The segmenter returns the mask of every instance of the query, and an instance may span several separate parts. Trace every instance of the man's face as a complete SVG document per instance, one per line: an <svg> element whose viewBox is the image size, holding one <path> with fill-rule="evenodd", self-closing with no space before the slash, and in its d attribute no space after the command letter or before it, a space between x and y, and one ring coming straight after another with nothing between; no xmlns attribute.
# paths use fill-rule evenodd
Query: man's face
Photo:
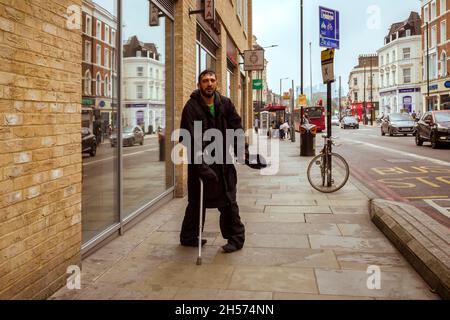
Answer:
<svg viewBox="0 0 450 320"><path fill-rule="evenodd" d="M203 76L198 86L200 91L203 96L209 98L213 97L217 89L217 81L216 76L211 74L206 74L208 75Z"/></svg>

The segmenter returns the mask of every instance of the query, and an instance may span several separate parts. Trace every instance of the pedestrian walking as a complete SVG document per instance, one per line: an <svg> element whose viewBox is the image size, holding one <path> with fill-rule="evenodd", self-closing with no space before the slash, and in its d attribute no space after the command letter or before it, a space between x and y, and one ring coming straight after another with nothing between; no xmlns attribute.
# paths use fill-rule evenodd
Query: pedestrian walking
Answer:
<svg viewBox="0 0 450 320"><path fill-rule="evenodd" d="M180 236L181 245L189 247L197 247L199 239L200 207L200 178L204 185L203 214L202 226L204 224L205 208L217 208L220 212L220 227L222 235L228 242L222 249L226 253L234 252L243 248L245 240L245 229L239 214L239 209L236 198L237 188L237 174L233 161L228 161L230 145L227 145L225 137L228 130L235 130L236 134L244 138L244 133L241 119L230 99L221 95L217 91L217 78L215 72L210 70L205 70L198 77L198 90L194 91L185 106L182 114L181 127L189 132L191 139L188 154L188 202ZM223 149L222 162L209 165L202 160L199 164L194 164L195 155L193 150L205 150L209 144L203 141L203 137L194 136L194 122L201 122L203 135L208 129L215 129L221 132L224 138L222 143ZM261 169L266 167L265 160L257 154L256 163L251 162L247 144L245 146L244 159L237 159L254 169ZM234 155L238 156L238 141L243 139L234 139ZM185 146L189 146L188 141L184 141ZM206 245L206 240L202 240L202 245Z"/></svg>

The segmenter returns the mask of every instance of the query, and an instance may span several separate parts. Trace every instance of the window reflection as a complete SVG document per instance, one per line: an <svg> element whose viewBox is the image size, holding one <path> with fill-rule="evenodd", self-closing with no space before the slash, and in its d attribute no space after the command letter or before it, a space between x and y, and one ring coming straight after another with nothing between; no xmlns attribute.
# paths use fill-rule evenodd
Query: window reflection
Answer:
<svg viewBox="0 0 450 320"><path fill-rule="evenodd" d="M120 220L117 205L117 159L115 150L110 147L109 141L111 133L115 130L116 124L118 103L117 98L117 63L113 60L117 57L116 50L115 35L117 28L117 20L114 0L97 0L95 1L83 1L82 10L82 32L82 46L83 54L82 70L83 84L81 136L82 140L82 233L83 244Z"/></svg>
<svg viewBox="0 0 450 320"><path fill-rule="evenodd" d="M172 114L173 107L171 86L172 76L172 50L171 46L172 22L164 17L160 17L160 25L156 27L149 27L149 0L123 0L124 25L123 32L123 83L122 125L127 128L135 128L132 134L123 134L123 140L124 148L123 152L124 210L125 216L133 213L159 196L173 186L173 167L170 156L171 147L170 138L173 126ZM143 134L143 140L138 143L135 129ZM126 139L135 141L126 143Z"/></svg>

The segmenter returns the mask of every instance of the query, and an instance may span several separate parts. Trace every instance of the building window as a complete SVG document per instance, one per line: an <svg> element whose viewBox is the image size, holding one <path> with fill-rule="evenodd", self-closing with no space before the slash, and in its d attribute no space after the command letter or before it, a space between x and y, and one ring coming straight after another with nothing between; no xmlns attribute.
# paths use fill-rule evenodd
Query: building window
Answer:
<svg viewBox="0 0 450 320"><path fill-rule="evenodd" d="M100 97L101 96L102 96L101 88L102 82L102 78L99 72L96 77L96 96Z"/></svg>
<svg viewBox="0 0 450 320"><path fill-rule="evenodd" d="M101 65L101 45L97 45L96 56L96 63L97 65Z"/></svg>
<svg viewBox="0 0 450 320"><path fill-rule="evenodd" d="M441 57L441 77L446 77L447 75L447 57L445 52L442 52Z"/></svg>
<svg viewBox="0 0 450 320"><path fill-rule="evenodd" d="M237 0L236 3L236 12L238 17L241 22L242 20L242 0Z"/></svg>
<svg viewBox="0 0 450 320"><path fill-rule="evenodd" d="M92 18L90 16L86 16L86 20L85 33L90 36L92 35Z"/></svg>
<svg viewBox="0 0 450 320"><path fill-rule="evenodd" d="M106 68L110 68L110 63L109 59L110 57L109 53L109 49L105 49L104 54L104 65Z"/></svg>
<svg viewBox="0 0 450 320"><path fill-rule="evenodd" d="M396 85L397 84L396 79L396 71L392 71L392 79L393 85Z"/></svg>
<svg viewBox="0 0 450 320"><path fill-rule="evenodd" d="M109 26L105 25L105 43L106 41L109 45L110 41L110 31Z"/></svg>
<svg viewBox="0 0 450 320"><path fill-rule="evenodd" d="M97 39L101 40L101 25L102 27L101 21L97 21L96 28L96 35Z"/></svg>
<svg viewBox="0 0 450 320"><path fill-rule="evenodd" d="M358 100L358 92L355 92L354 95L354 101L357 102Z"/></svg>
<svg viewBox="0 0 450 320"><path fill-rule="evenodd" d="M424 22L428 22L429 20L429 7L427 4L424 8Z"/></svg>
<svg viewBox="0 0 450 320"><path fill-rule="evenodd" d="M434 0L431 5L431 18L432 20L436 18L436 3Z"/></svg>
<svg viewBox="0 0 450 320"><path fill-rule="evenodd" d="M390 63L390 56L388 52L386 58L386 63Z"/></svg>
<svg viewBox="0 0 450 320"><path fill-rule="evenodd" d="M104 88L105 96L108 97L110 96L109 79L108 76L105 76L104 84Z"/></svg>
<svg viewBox="0 0 450 320"><path fill-rule="evenodd" d="M403 48L403 59L410 59L411 57L411 49L409 48Z"/></svg>
<svg viewBox="0 0 450 320"><path fill-rule="evenodd" d="M392 57L392 62L395 62L396 60L396 52L397 51L393 50Z"/></svg>
<svg viewBox="0 0 450 320"><path fill-rule="evenodd" d="M137 76L139 77L143 77L144 75L144 67L140 66L138 66L137 69Z"/></svg>
<svg viewBox="0 0 450 320"><path fill-rule="evenodd" d="M153 79L153 68L150 68L150 78Z"/></svg>
<svg viewBox="0 0 450 320"><path fill-rule="evenodd" d="M389 73L386 73L386 84L388 87L391 86Z"/></svg>
<svg viewBox="0 0 450 320"><path fill-rule="evenodd" d="M115 71L115 53L113 52L111 52L111 70L114 71Z"/></svg>
<svg viewBox="0 0 450 320"><path fill-rule="evenodd" d="M380 65L383 66L384 64L384 56L380 56Z"/></svg>
<svg viewBox="0 0 450 320"><path fill-rule="evenodd" d="M111 32L111 44L114 48L115 47L116 39L116 31L112 29Z"/></svg>
<svg viewBox="0 0 450 320"><path fill-rule="evenodd" d="M143 89L144 88L143 85L137 85L136 89L136 93L137 99L142 99L144 98Z"/></svg>
<svg viewBox="0 0 450 320"><path fill-rule="evenodd" d="M91 63L92 61L92 52L91 43L90 41L86 41L85 44L85 62Z"/></svg>
<svg viewBox="0 0 450 320"><path fill-rule="evenodd" d="M440 0L440 15L441 15L445 14L446 10L446 0Z"/></svg>
<svg viewBox="0 0 450 320"><path fill-rule="evenodd" d="M358 80L355 76L355 78L353 78L353 82L354 86L357 86L358 84Z"/></svg>
<svg viewBox="0 0 450 320"><path fill-rule="evenodd" d="M403 70L403 81L406 85L406 83L411 83L411 68L406 68L404 69Z"/></svg>
<svg viewBox="0 0 450 320"><path fill-rule="evenodd" d="M437 42L437 37L436 26L433 26L431 32L431 48L434 48L436 46Z"/></svg>
<svg viewBox="0 0 450 320"><path fill-rule="evenodd" d="M156 79L159 80L160 79L159 74L159 69L156 69Z"/></svg>
<svg viewBox="0 0 450 320"><path fill-rule="evenodd" d="M408 29L406 31L406 37L410 37L411 35L411 31L412 30Z"/></svg>
<svg viewBox="0 0 450 320"><path fill-rule="evenodd" d="M87 70L85 74L84 85L84 94L87 95L91 95L92 91L91 92L92 78L90 71L91 70Z"/></svg>
<svg viewBox="0 0 450 320"><path fill-rule="evenodd" d="M447 39L446 30L446 20L445 20L441 22L440 35L441 36L440 39L440 43L443 44L445 43Z"/></svg>
<svg viewBox="0 0 450 320"><path fill-rule="evenodd" d="M384 75L380 75L380 86L383 87L384 87Z"/></svg>
<svg viewBox="0 0 450 320"><path fill-rule="evenodd" d="M438 77L437 63L438 64L437 58L437 54L435 53L433 54L431 54L429 59L430 61L430 78L433 79L437 79Z"/></svg>

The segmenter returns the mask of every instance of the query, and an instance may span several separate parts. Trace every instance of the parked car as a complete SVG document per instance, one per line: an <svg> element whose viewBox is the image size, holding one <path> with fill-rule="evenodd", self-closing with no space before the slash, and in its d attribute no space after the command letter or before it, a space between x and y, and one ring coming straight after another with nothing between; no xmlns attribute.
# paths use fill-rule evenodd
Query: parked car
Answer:
<svg viewBox="0 0 450 320"><path fill-rule="evenodd" d="M412 116L407 113L394 113L384 117L381 124L381 135L384 136L388 134L391 136L402 134L406 136L409 134L414 134L415 129L415 122Z"/></svg>
<svg viewBox="0 0 450 320"><path fill-rule="evenodd" d="M433 149L437 148L442 144L450 144L450 110L446 110L444 111L434 111L425 113L422 117L417 124L415 138L417 146L422 146L425 141L430 142Z"/></svg>
<svg viewBox="0 0 450 320"><path fill-rule="evenodd" d="M359 124L358 120L354 117L346 116L348 117L344 117L341 122L341 128L346 129L348 128L359 129Z"/></svg>
<svg viewBox="0 0 450 320"><path fill-rule="evenodd" d="M132 146L136 144L137 143L141 145L145 144L144 143L144 138L145 134L142 129L138 126L133 126L135 127L127 127L123 128L122 138L122 142L123 146ZM117 143L117 134L115 133L111 135L111 147L116 147Z"/></svg>
<svg viewBox="0 0 450 320"><path fill-rule="evenodd" d="M339 117L337 116L332 116L331 122L333 126L339 126Z"/></svg>
<svg viewBox="0 0 450 320"><path fill-rule="evenodd" d="M95 135L93 135L89 128L83 127L81 128L82 146L82 153L89 153L91 157L95 157L97 149L97 141Z"/></svg>

